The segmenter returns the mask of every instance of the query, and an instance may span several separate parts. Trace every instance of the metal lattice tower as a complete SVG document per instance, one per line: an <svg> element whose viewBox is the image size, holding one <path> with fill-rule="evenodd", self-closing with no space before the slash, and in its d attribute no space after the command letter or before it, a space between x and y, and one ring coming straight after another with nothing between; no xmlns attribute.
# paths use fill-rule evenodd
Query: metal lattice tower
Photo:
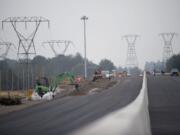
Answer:
<svg viewBox="0 0 180 135"><path fill-rule="evenodd" d="M6 59L7 56L11 46L13 45L14 47L14 44L10 42L0 42L0 58L2 59Z"/></svg>
<svg viewBox="0 0 180 135"><path fill-rule="evenodd" d="M15 47L13 43L9 42L3 42L5 41L1 42L0 43L0 59L5 60L6 60L8 53L12 45L13 46ZM2 81L2 73L0 70L0 89L1 91ZM8 78L7 75L8 75L7 72L6 70L5 74L6 84L6 89L7 87L7 82L10 80L6 79Z"/></svg>
<svg viewBox="0 0 180 135"><path fill-rule="evenodd" d="M139 36L137 35L127 35L123 36L127 42L128 46L127 53L126 63L126 67L130 68L133 67L138 67L138 62L136 52L135 45L136 41Z"/></svg>
<svg viewBox="0 0 180 135"><path fill-rule="evenodd" d="M2 28L4 27L4 23L9 23L11 24L13 28L16 33L19 40L18 50L17 54L20 59L20 56L25 56L26 59L30 58L29 57L29 55L36 55L36 51L34 41L35 36L39 27L42 22L47 22L49 27L50 23L50 21L48 19L41 17L9 17L5 19L2 22ZM26 37L24 36L16 26L17 22L19 24L23 23L25 25L25 29L27 29L27 24L30 23L34 23L36 24L34 29L33 32Z"/></svg>
<svg viewBox="0 0 180 135"><path fill-rule="evenodd" d="M178 35L175 33L161 33L160 35L162 38L164 42L163 55L163 62L166 63L167 59L169 59L173 54L172 42L175 35Z"/></svg>
<svg viewBox="0 0 180 135"><path fill-rule="evenodd" d="M18 56L19 60L21 60L21 57L22 55L23 63L26 63L27 78L26 85L26 89L30 88L29 87L29 55L36 55L36 50L34 40L35 37L37 32L40 25L40 24L45 22L48 23L48 28L50 25L50 21L47 19L43 17L39 17L33 16L35 17L9 17L3 20L2 21L2 28L4 28L4 24L6 23L10 23L12 26L19 40L17 56ZM28 31L26 31L27 33L25 34L24 35L22 31L20 31L20 28L22 29L22 24L24 24L26 30L28 26L26 25L31 24L36 24L34 25L33 26L34 30L29 34L28 35ZM17 27L17 24L20 25L21 27ZM25 60L27 61L24 61Z"/></svg>
<svg viewBox="0 0 180 135"><path fill-rule="evenodd" d="M49 45L56 57L57 55L58 57L59 53L62 55L64 55L68 48L70 44L73 44L74 45L72 41L68 40L49 40L51 41L46 41L41 44L44 45L46 44ZM60 52L59 50L61 49L57 50L55 49L55 45L56 46L60 48L61 47L62 48Z"/></svg>

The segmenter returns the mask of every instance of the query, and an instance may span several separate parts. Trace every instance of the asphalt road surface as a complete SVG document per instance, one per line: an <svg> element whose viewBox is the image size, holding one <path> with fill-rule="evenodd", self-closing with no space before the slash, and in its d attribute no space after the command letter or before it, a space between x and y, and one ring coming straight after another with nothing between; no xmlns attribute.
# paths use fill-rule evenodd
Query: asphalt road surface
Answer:
<svg viewBox="0 0 180 135"><path fill-rule="evenodd" d="M149 105L150 117L151 123L152 135L180 135L180 78L176 77L160 76L153 77L155 76L149 76L148 79L148 91Z"/></svg>
<svg viewBox="0 0 180 135"><path fill-rule="evenodd" d="M89 123L111 112L121 108L125 106L134 100L138 95L141 88L142 82L142 77L126 77L128 78L121 79L120 82L113 87L100 93L92 95L81 96L71 97L66 97L61 99L57 99L52 101L23 110L6 115L0 118L0 135L37 135L35 134L44 135L64 135Z"/></svg>

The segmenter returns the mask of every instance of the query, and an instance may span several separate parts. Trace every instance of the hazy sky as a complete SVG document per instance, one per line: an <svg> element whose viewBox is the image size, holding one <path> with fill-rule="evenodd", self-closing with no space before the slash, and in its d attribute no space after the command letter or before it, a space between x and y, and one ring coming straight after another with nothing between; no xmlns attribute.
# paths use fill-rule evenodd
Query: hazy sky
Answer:
<svg viewBox="0 0 180 135"><path fill-rule="evenodd" d="M51 26L49 30L46 24L42 24L36 36L35 40L37 51L37 53L51 58L53 55L52 51L47 47L43 48L40 42L52 39L58 39L62 40L66 39L74 42L75 46L68 49L68 53L74 54L79 51L83 56L83 24L80 19L84 14L90 18L87 22L87 55L88 59L98 64L100 60L104 58L108 58L114 62L116 66L124 66L126 58L127 48L126 40L122 40L122 36L128 34L137 34L141 36L136 43L136 50L140 68L143 68L145 61L156 61L162 59L163 43L158 34L164 32L173 32L180 33L180 0L0 0L0 20L4 19L8 17L19 16L42 16L48 18L51 22ZM0 32L0 40L9 41L13 42L18 45L17 37L10 24L6 24L4 30ZM173 47L174 53L180 53L180 38L178 35L173 42ZM29 31L33 28L29 27L25 32ZM13 52L11 51L9 56L13 56Z"/></svg>

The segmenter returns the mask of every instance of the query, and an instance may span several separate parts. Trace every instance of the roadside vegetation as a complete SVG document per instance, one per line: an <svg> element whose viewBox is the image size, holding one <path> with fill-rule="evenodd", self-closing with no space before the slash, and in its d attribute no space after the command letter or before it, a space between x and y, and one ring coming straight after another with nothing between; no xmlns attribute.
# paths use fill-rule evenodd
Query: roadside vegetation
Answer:
<svg viewBox="0 0 180 135"><path fill-rule="evenodd" d="M180 71L180 54L176 54L178 55L174 55L169 58L166 63L165 63L161 61L153 62L154 61L150 62L146 62L145 66L145 70L150 72L154 72L155 71L157 73L161 73L162 71L165 72L171 72L172 69L178 69L176 70Z"/></svg>
<svg viewBox="0 0 180 135"><path fill-rule="evenodd" d="M180 54L176 54L178 55L174 55L169 59L168 60L166 64L167 70L169 71L174 68L178 69L180 72Z"/></svg>
<svg viewBox="0 0 180 135"><path fill-rule="evenodd" d="M19 92L15 91L17 92L14 92L10 91L12 92L8 91L9 92L4 91L0 91L0 104L3 105L8 105L6 106L11 105L18 105L22 103L22 99L26 96L22 93L24 92Z"/></svg>

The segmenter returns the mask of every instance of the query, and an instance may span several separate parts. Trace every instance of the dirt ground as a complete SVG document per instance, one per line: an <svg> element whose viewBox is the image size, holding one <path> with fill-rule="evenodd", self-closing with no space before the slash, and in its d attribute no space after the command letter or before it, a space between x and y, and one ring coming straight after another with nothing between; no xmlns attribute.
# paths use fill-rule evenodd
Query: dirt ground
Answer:
<svg viewBox="0 0 180 135"><path fill-rule="evenodd" d="M18 90L14 91L11 90L7 91L1 90L0 93L0 97L5 97L9 95L12 96L16 96L25 97L27 93L26 91L16 91Z"/></svg>
<svg viewBox="0 0 180 135"><path fill-rule="evenodd" d="M61 90L60 94L59 94L54 98L57 98L67 96L79 96L84 95L91 94L91 91L96 91L96 93L101 92L103 90L107 90L107 89L115 84L116 84L117 80L113 79L112 80L104 79L99 79L94 82L87 80L83 80L80 84L78 90L76 90L74 85L67 85L69 86L65 85L65 86L60 85L60 92Z"/></svg>
<svg viewBox="0 0 180 135"><path fill-rule="evenodd" d="M60 98L67 96L79 96L89 94L96 94L104 90L106 90L110 87L111 87L117 83L117 80L116 80L101 79L94 82L86 80L81 82L78 90L75 89L74 85L61 85L59 89L60 89L60 93L59 93L56 95L54 100ZM46 101L41 100L37 101L31 101L26 99L27 92L23 91L10 91L10 95L12 96L17 95L23 97L22 104L18 105L13 105L9 106L1 105L0 103L0 115L2 115L16 111L24 109L28 107L30 107L41 103L45 103ZM4 91L0 91L0 96L8 96L8 92Z"/></svg>
<svg viewBox="0 0 180 135"><path fill-rule="evenodd" d="M100 79L98 80L94 81L96 82L89 81L85 81L80 84L79 91L74 91L68 95L74 96L79 95L91 94L91 92L95 92L96 93L100 92L104 90L108 90L107 89L115 84L116 84L117 81L116 80Z"/></svg>

